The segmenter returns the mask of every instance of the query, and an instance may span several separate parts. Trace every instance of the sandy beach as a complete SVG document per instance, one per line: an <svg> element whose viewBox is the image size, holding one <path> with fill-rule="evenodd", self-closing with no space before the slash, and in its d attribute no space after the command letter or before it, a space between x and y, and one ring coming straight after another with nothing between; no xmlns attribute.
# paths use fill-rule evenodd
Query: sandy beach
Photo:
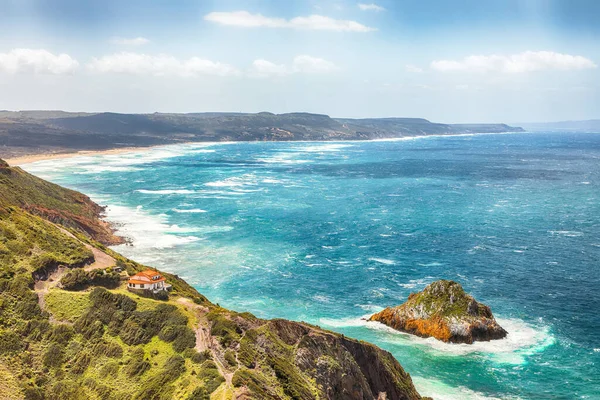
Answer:
<svg viewBox="0 0 600 400"><path fill-rule="evenodd" d="M136 147L127 147L104 150L85 150L72 152L56 153L51 153L51 152L27 155L18 157L4 159L10 166L17 166L40 161L69 158L79 156L86 156L107 155L142 151L146 151L154 148L167 146L169 145L157 145L159 146Z"/></svg>

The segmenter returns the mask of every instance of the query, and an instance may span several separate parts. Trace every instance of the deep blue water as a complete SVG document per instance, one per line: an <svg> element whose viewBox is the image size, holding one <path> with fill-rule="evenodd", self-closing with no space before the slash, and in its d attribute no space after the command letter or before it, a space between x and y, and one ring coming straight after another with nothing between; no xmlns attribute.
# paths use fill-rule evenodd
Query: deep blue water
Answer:
<svg viewBox="0 0 600 400"><path fill-rule="evenodd" d="M279 317L306 321L374 343L392 352L413 377L420 392L439 399L490 398L551 399L600 398L600 134L566 133L540 133L419 138L399 141L321 143L254 143L170 146L142 152L47 161L26 165L25 169L60 184L80 190L108 207L108 219L120 223L120 232L132 239L132 246L118 246L117 250L136 260L179 274L212 300L232 309L250 311L261 317ZM479 300L490 305L500 323L509 331L509 339L472 345L450 345L393 332L376 323L367 323L360 318L389 305L401 304L409 294L440 278L457 280Z"/></svg>

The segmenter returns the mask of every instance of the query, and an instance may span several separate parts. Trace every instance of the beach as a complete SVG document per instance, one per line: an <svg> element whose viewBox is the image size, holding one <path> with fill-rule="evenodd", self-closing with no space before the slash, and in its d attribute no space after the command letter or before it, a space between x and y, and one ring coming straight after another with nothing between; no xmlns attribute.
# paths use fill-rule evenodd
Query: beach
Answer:
<svg viewBox="0 0 600 400"><path fill-rule="evenodd" d="M165 146L161 145L159 146L129 147L116 148L105 150L83 150L71 152L60 152L62 153L45 152L36 154L32 154L16 157L3 159L11 166L16 166L41 161L63 159L80 156L89 156L110 155L142 151L146 151L150 149Z"/></svg>

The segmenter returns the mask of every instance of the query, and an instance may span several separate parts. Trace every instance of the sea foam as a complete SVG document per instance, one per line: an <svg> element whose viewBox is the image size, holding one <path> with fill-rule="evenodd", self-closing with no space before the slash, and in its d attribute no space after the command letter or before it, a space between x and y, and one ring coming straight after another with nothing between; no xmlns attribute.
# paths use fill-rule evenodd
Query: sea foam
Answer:
<svg viewBox="0 0 600 400"><path fill-rule="evenodd" d="M467 356L474 355L487 357L500 364L521 365L527 363L527 357L539 352L556 343L556 339L551 333L548 326L535 326L518 319L505 319L497 318L498 323L508 331L507 338L485 342L475 342L471 344L463 344L445 343L433 338L422 338L395 330L381 323L368 320L370 314L358 318L354 317L335 319L322 318L318 321L323 325L335 328L363 327L377 332L379 340L390 344L408 346L419 346L425 351L438 356Z"/></svg>

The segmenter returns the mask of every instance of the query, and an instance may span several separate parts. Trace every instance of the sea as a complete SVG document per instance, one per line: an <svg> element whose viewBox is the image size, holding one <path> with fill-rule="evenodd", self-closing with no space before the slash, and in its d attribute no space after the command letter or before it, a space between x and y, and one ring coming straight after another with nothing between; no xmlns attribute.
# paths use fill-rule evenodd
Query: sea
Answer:
<svg viewBox="0 0 600 400"><path fill-rule="evenodd" d="M181 144L119 154L83 156L25 164L23 169L61 185L81 191L106 207L106 216L130 242L113 248L130 258L183 277L213 302L237 311L249 311L261 318L284 318L306 322L373 343L391 352L411 376L419 392L438 399L600 399L600 133L528 133L437 136L358 142L286 142ZM497 319L509 333L506 339L472 344L448 344L401 333L365 319L385 307L402 304L410 294L438 279L456 280L479 301L489 305Z"/></svg>

